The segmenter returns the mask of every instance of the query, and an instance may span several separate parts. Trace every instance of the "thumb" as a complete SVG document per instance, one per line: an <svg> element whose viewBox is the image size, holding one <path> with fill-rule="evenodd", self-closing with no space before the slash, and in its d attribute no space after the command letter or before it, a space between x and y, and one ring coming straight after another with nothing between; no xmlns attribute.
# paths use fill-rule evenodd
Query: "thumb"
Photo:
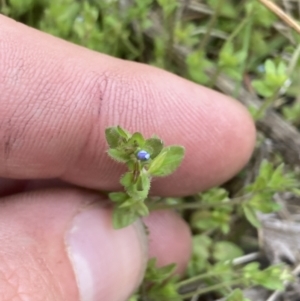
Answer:
<svg viewBox="0 0 300 301"><path fill-rule="evenodd" d="M18 299L57 301L90 301L105 300L109 301L126 300L139 284L142 279L147 259L147 245L142 226L138 224L116 231L111 228L111 214L109 209L97 202L99 197L92 194L69 190L51 190L53 191L36 192L4 198L0 205L0 300L13 300Z"/></svg>

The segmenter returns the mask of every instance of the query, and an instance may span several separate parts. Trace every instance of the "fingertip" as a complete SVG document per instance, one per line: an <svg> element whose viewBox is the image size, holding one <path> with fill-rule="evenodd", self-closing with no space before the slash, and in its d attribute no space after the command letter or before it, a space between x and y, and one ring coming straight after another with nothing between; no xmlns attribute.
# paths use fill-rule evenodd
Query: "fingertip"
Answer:
<svg viewBox="0 0 300 301"><path fill-rule="evenodd" d="M36 191L4 198L0 204L0 240L1 244L0 253L0 272L2 276L0 280L1 293L8 298L22 298L26 296L31 300L97 301L98 300L124 301L133 293L142 280L147 260L147 238L141 226L134 225L121 230L113 230L111 220L111 210L103 206L103 202L98 195L71 189Z"/></svg>
<svg viewBox="0 0 300 301"><path fill-rule="evenodd" d="M169 264L176 263L178 273L183 273L186 268L191 255L191 250L192 246L190 229L184 220L179 215L172 211L164 210L154 211L146 218L144 220L150 231L149 236L149 258L156 257L158 266L164 266Z"/></svg>
<svg viewBox="0 0 300 301"><path fill-rule="evenodd" d="M71 261L75 274L79 290L80 300L104 300L121 301L126 300L137 288L143 278L147 260L147 247L146 236L141 226L138 222L131 226L117 230L113 230L112 225L111 210L106 210L102 208L93 208L94 206L89 209L82 212L75 217L66 237L66 243L69 257ZM113 289L116 285L118 289Z"/></svg>
<svg viewBox="0 0 300 301"><path fill-rule="evenodd" d="M243 168L250 158L254 148L256 135L256 131L254 122L247 109L239 102L225 95L218 92L185 80L178 78L178 82L175 88L176 80L172 81L165 88L174 91L177 102L174 101L172 109L174 113L171 117L178 119L172 121L173 126L166 126L162 135L169 144L180 144L184 146L186 150L184 159L182 164L174 174L166 178L154 180L153 191L153 195L167 195L164 191L168 191L168 196L182 196L199 192L221 184L227 181ZM171 123L167 118L165 123ZM165 129L168 128L169 134Z"/></svg>

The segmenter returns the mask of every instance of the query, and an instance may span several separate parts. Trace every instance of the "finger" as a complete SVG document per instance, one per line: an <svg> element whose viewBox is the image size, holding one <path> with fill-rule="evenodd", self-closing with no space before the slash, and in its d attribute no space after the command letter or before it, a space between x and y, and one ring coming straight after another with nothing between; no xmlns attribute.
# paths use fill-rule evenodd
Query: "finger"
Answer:
<svg viewBox="0 0 300 301"><path fill-rule="evenodd" d="M16 180L0 178L0 197L2 197L17 193L21 192L25 190L28 184L28 181L26 180Z"/></svg>
<svg viewBox="0 0 300 301"><path fill-rule="evenodd" d="M23 192L53 188L78 188L76 186L58 179L48 179L26 180L16 180L5 178L0 178L0 198L6 196Z"/></svg>
<svg viewBox="0 0 300 301"><path fill-rule="evenodd" d="M176 262L177 262L177 270L179 273L183 273L187 265L190 258L192 245L190 239L191 236L190 229L186 223L174 212L163 210L165 211L154 211L146 218L144 220L147 226L151 229L149 233L149 258L157 257L157 265L162 266Z"/></svg>
<svg viewBox="0 0 300 301"><path fill-rule="evenodd" d="M0 205L0 300L23 299L24 295L29 300L70 301L127 300L129 295L136 289L142 279L147 259L147 238L140 223L120 230L113 230L111 226L111 211L99 203L99 197L93 194L80 192L75 190L47 190L3 198ZM164 253L170 253L173 247L174 241L169 240L170 245L163 250L150 250L151 254L159 258L160 263L164 265L166 261ZM166 221L160 221L159 226L167 228L182 223L176 216L165 214ZM178 254L172 258L182 268L189 254ZM183 236L177 235L183 243L190 244L190 236L186 231ZM153 224L149 222L149 230L152 231ZM175 231L170 228L169 234ZM155 244L163 241L156 240Z"/></svg>
<svg viewBox="0 0 300 301"><path fill-rule="evenodd" d="M96 189L115 190L123 168L108 159L105 151L107 147L104 136L105 127L119 124L131 131L140 131L147 136L156 134L169 144L180 144L186 148L186 157L178 172L172 176L154 183L154 192L163 195L185 195L222 183L235 174L248 160L254 144L255 130L252 122L247 112L241 105L225 96L158 69L140 64L119 60L87 50L29 28L4 17L0 17L0 98L1 108L0 117L0 176L14 178L60 178L75 184Z"/></svg>

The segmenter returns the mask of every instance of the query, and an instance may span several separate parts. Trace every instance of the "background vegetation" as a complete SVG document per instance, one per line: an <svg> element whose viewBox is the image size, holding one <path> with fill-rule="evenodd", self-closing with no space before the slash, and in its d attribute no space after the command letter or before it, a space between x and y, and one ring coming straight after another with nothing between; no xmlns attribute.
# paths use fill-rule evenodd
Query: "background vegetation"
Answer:
<svg viewBox="0 0 300 301"><path fill-rule="evenodd" d="M277 0L275 10L281 13L281 18L277 17L271 1L247 0L177 0L0 0L1 12L28 25L91 49L118 57L154 65L237 98L247 106L256 121L258 130L257 146L252 160L238 176L222 187L182 199L167 198L158 201L161 206L176 208L189 223L193 232L194 250L185 280L172 277L173 266L156 269L154 260L150 261L143 286L130 300L225 300L229 301L252 300L299 300L299 283L297 282L300 244L294 239L300 235L298 224L299 199L300 101L300 65L299 61L300 49L299 24L300 4L298 0Z"/></svg>

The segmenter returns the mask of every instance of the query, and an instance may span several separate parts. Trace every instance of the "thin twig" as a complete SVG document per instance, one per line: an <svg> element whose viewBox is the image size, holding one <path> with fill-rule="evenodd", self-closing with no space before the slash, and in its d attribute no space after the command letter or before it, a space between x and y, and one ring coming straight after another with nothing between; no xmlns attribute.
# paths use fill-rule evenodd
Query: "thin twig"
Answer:
<svg viewBox="0 0 300 301"><path fill-rule="evenodd" d="M287 14L279 7L273 2L269 0L259 0L260 2L275 14L283 21L291 27L298 33L300 34L300 25L291 17Z"/></svg>
<svg viewBox="0 0 300 301"><path fill-rule="evenodd" d="M298 62L300 55L300 44L298 44L297 48L295 50L289 63L289 65L287 71L288 75L291 76Z"/></svg>
<svg viewBox="0 0 300 301"><path fill-rule="evenodd" d="M260 253L259 252L256 252L249 254L233 259L232 264L235 265L239 265L244 264L251 261L259 259L260 255Z"/></svg>

